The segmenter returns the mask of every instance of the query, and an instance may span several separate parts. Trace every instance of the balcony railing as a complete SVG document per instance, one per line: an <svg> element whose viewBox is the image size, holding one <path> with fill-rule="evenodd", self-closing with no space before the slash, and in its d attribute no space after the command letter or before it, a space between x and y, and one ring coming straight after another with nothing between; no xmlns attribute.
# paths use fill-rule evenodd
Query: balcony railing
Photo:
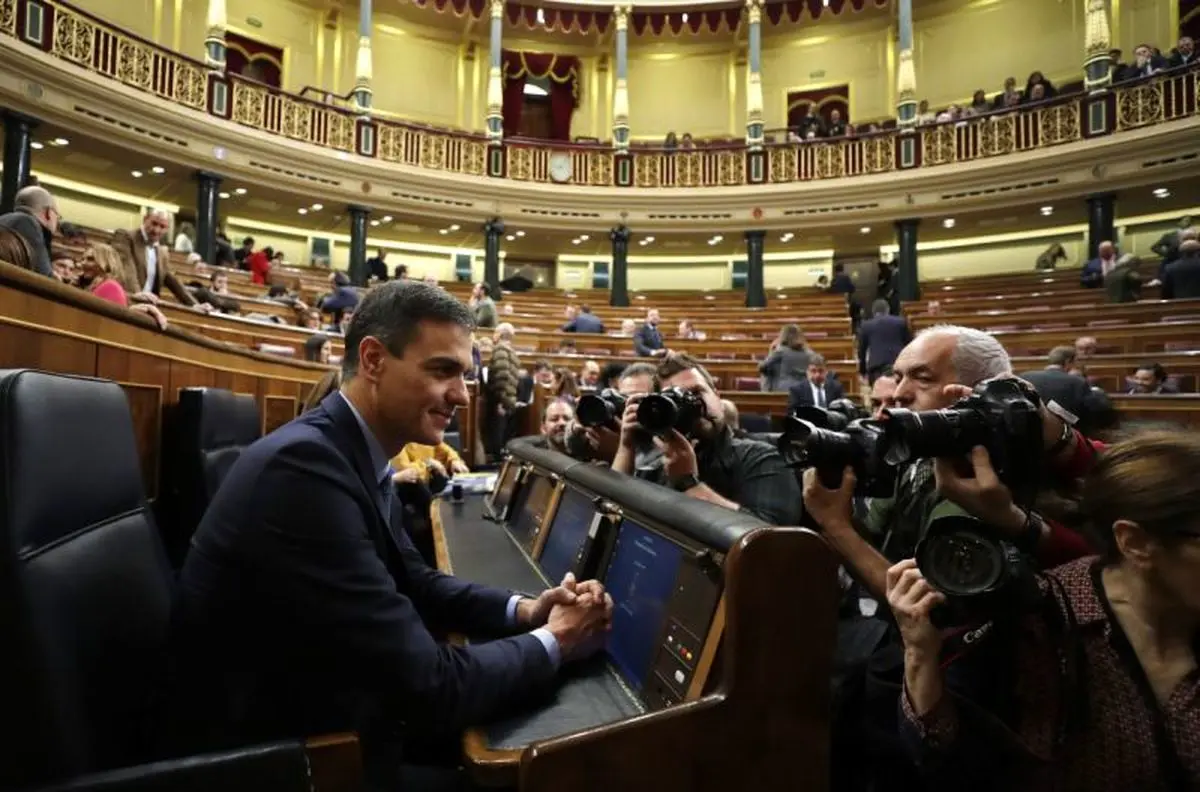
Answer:
<svg viewBox="0 0 1200 792"><path fill-rule="evenodd" d="M727 144L675 151L638 147L622 153L603 145L512 139L496 144L479 134L430 127L360 114L344 105L315 101L236 75L213 73L207 66L120 29L61 0L0 0L0 33L75 65L176 104L233 121L252 129L328 149L376 158L385 162L471 176L600 187L695 188L806 182L950 165L1050 147L1198 115L1200 69L1175 72L1094 94L1070 96L953 122L839 138L768 144L759 150Z"/></svg>

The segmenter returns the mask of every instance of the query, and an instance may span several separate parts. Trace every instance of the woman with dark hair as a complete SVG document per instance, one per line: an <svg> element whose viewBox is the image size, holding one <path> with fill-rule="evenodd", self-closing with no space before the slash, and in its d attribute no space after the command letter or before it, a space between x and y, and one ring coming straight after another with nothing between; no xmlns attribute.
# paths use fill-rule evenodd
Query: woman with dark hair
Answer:
<svg viewBox="0 0 1200 792"><path fill-rule="evenodd" d="M768 357L759 364L758 369L762 379L762 386L765 391L787 391L794 385L805 379L811 353L801 328L795 324L788 324L783 327L771 347Z"/></svg>
<svg viewBox="0 0 1200 792"><path fill-rule="evenodd" d="M328 336L319 333L311 336L305 341L304 348L305 360L309 362L315 362L326 364L330 363L331 346L331 342Z"/></svg>
<svg viewBox="0 0 1200 792"><path fill-rule="evenodd" d="M1042 95L1036 99L1039 100L1050 99L1056 96L1056 90L1052 83L1039 71L1034 71L1029 76L1024 93L1025 102L1035 101L1034 96L1034 86L1039 84L1043 86L1043 90Z"/></svg>
<svg viewBox="0 0 1200 792"><path fill-rule="evenodd" d="M556 367L553 371L553 378L551 386L551 398L567 402L574 407L580 394L576 376L572 371L564 367Z"/></svg>
<svg viewBox="0 0 1200 792"><path fill-rule="evenodd" d="M904 688L900 696L902 738L934 789L1146 791L1183 792L1200 788L1200 456L1200 435L1159 431L1133 437L1104 451L1083 483L1079 506L1101 555L1081 559L1028 579L1035 582L1032 599L1020 596L1018 584L991 609L991 621L973 631L949 637L930 620L931 611L946 600L911 559L888 569L888 597L904 642ZM976 484L1001 489L989 467L976 466ZM948 657L945 640L956 642Z"/></svg>

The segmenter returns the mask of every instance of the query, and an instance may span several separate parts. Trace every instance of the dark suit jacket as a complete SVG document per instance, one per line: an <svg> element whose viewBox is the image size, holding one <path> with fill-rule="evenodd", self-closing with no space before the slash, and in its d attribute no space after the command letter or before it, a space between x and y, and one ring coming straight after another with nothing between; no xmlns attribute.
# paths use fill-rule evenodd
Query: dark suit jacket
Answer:
<svg viewBox="0 0 1200 792"><path fill-rule="evenodd" d="M29 248L33 270L45 276L53 276L49 250L52 236L33 215L25 211L17 210L0 216L0 227L7 228L19 234L25 241Z"/></svg>
<svg viewBox="0 0 1200 792"><path fill-rule="evenodd" d="M388 269L385 261L377 256L367 261L369 275L375 277L379 282L387 281L389 277Z"/></svg>
<svg viewBox="0 0 1200 792"><path fill-rule="evenodd" d="M506 634L506 605L511 592L464 582L426 566L402 528L399 503L387 516L366 439L348 403L335 391L316 408L247 448L228 474L198 527L182 570L174 656L180 668L175 720L208 727L190 744L237 744L283 737L350 731L359 732L370 763L398 763L404 734L447 735L486 720L551 683L556 671L538 637L528 634L460 647L438 642L429 631L441 629L483 638Z"/></svg>
<svg viewBox="0 0 1200 792"><path fill-rule="evenodd" d="M1031 384L1042 399L1047 402L1053 400L1079 418L1078 428L1086 434L1104 425L1110 420L1113 409L1110 401L1104 393L1093 387L1082 377L1059 369L1046 369L1026 373L1019 375Z"/></svg>
<svg viewBox="0 0 1200 792"><path fill-rule="evenodd" d="M1103 286L1104 282L1103 263L1100 258L1094 258L1086 262L1081 272L1080 279L1081 286L1088 288L1098 288Z"/></svg>
<svg viewBox="0 0 1200 792"><path fill-rule="evenodd" d="M652 350L661 349L664 345L660 331L655 327L644 322L634 331L633 340L635 352L640 356L650 356Z"/></svg>
<svg viewBox="0 0 1200 792"><path fill-rule="evenodd" d="M889 315L881 315L865 321L860 328L858 349L859 371L865 375L868 371L891 365L902 350L912 339L912 333L905 319L899 316Z"/></svg>
<svg viewBox="0 0 1200 792"><path fill-rule="evenodd" d="M1178 258L1166 268L1161 288L1161 298L1166 299L1191 299L1200 297L1200 257L1194 254Z"/></svg>
<svg viewBox="0 0 1200 792"><path fill-rule="evenodd" d="M815 406L811 383L806 378L790 388L788 400L788 412L792 413L800 406ZM827 375L824 387L826 396L825 401L826 407L835 400L845 398L844 386L834 377Z"/></svg>
<svg viewBox="0 0 1200 792"><path fill-rule="evenodd" d="M568 323L562 328L563 332L594 333L604 334L604 326L601 320L593 314L580 312L575 319Z"/></svg>
<svg viewBox="0 0 1200 792"><path fill-rule="evenodd" d="M147 245L143 232L140 228L132 231L118 230L114 232L111 243L121 258L126 270L119 279L129 295L143 291L147 275L147 266L145 249ZM160 294L162 286L166 285L183 305L195 305L197 301L171 271L169 265L169 248L160 242L156 246L156 277L151 289L156 296Z"/></svg>

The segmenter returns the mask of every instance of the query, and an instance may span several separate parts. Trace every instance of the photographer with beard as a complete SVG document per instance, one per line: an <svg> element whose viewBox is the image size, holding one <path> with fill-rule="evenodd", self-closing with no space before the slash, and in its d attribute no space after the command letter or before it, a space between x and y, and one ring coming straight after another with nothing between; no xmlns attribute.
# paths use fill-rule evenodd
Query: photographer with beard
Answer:
<svg viewBox="0 0 1200 792"><path fill-rule="evenodd" d="M798 525L801 515L801 497L798 483L777 449L765 443L736 437L725 423L720 397L711 376L695 359L683 353L671 353L659 365L656 376L658 389L679 388L697 397L703 405L702 414L685 433L673 428L652 439L653 447L648 451L648 432L638 423L638 406L646 398L645 394L630 396L622 419L619 448L612 464L612 470L646 479L696 498L730 509L744 511L774 525Z"/></svg>
<svg viewBox="0 0 1200 792"><path fill-rule="evenodd" d="M1007 489L981 487L979 480L954 476L957 460L916 459L897 468L895 496L871 499L862 534L853 526L851 506L855 483L854 473L848 469L838 490L823 487L812 468L804 474L804 506L809 516L862 583L882 602L886 597L886 569L895 562L912 556L938 504L948 501L1029 549L1044 569L1086 555L1089 548L1081 536L1014 503ZM992 378L1013 376L1008 354L992 335L972 328L943 325L926 329L901 351L892 368L898 381L893 397L895 406L916 411L944 409L971 393L973 387ZM1041 410L1045 459L1052 473L1068 481L1084 475L1101 446L1085 439L1067 421L1043 404ZM977 447L968 462L977 469L990 465L985 450Z"/></svg>

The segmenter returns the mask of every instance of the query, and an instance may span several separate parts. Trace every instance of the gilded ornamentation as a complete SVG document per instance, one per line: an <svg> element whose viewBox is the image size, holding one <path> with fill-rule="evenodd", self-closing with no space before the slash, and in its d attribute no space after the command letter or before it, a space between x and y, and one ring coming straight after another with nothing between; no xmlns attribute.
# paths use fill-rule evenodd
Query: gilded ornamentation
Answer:
<svg viewBox="0 0 1200 792"><path fill-rule="evenodd" d="M798 164L798 149L792 145L785 147L772 147L768 149L768 167L770 182L790 182L796 179Z"/></svg>
<svg viewBox="0 0 1200 792"><path fill-rule="evenodd" d="M1133 86L1119 93L1117 108L1117 129L1130 129L1158 123L1164 120L1163 81L1149 84Z"/></svg>
<svg viewBox="0 0 1200 792"><path fill-rule="evenodd" d="M12 36L16 35L16 8L17 0L0 0L0 33Z"/></svg>

